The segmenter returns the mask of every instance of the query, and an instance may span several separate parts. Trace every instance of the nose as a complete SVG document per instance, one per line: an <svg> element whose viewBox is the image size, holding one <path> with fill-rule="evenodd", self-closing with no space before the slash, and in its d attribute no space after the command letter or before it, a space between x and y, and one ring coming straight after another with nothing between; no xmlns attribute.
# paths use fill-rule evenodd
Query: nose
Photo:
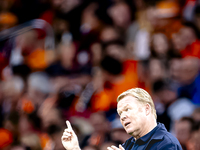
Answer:
<svg viewBox="0 0 200 150"><path fill-rule="evenodd" d="M123 122L126 118L126 115L121 115L121 117L120 117Z"/></svg>

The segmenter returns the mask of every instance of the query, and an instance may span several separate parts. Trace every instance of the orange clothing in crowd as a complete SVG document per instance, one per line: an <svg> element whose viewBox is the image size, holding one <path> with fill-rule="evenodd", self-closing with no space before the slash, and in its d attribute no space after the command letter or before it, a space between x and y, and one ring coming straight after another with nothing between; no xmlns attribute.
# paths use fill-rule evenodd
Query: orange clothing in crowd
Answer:
<svg viewBox="0 0 200 150"><path fill-rule="evenodd" d="M117 100L116 102L118 95L119 95L123 92L131 88L137 87L138 85L137 65L137 62L132 60L128 60L123 63L123 68L122 75L123 79L120 81L116 83L109 83L109 88L104 88L104 90L94 95L91 100L91 106L93 111L98 111L100 110L107 111L112 108L116 108L117 104Z"/></svg>
<svg viewBox="0 0 200 150"><path fill-rule="evenodd" d="M169 18L168 20L168 18L165 20L169 22L165 25L161 27L156 28L154 32L155 33L162 33L169 39L171 39L173 34L176 33L181 29L182 25L180 20L172 18Z"/></svg>
<svg viewBox="0 0 200 150"><path fill-rule="evenodd" d="M24 98L22 99L21 108L23 111L24 112L28 113L28 114L32 113L35 109L35 107L32 101L26 98Z"/></svg>
<svg viewBox="0 0 200 150"><path fill-rule="evenodd" d="M54 149L50 146L52 146L52 142L48 134L46 133L42 133L40 134L39 135L39 136L41 144L42 149Z"/></svg>
<svg viewBox="0 0 200 150"><path fill-rule="evenodd" d="M108 89L104 89L104 90L100 92L95 94L92 98L91 101L91 105L92 111L96 112L97 111L108 111L110 109L112 100L114 96L113 97L114 93L112 90Z"/></svg>
<svg viewBox="0 0 200 150"><path fill-rule="evenodd" d="M196 40L196 41L192 43L192 44L188 46L183 50L182 49L181 54L183 58L188 56L197 57L200 59L200 41L198 40Z"/></svg>
<svg viewBox="0 0 200 150"><path fill-rule="evenodd" d="M5 147L11 144L12 144L13 140L13 137L11 132L6 129L2 128L0 128L0 149Z"/></svg>
<svg viewBox="0 0 200 150"><path fill-rule="evenodd" d="M31 54L25 57L26 63L32 70L38 70L36 71L41 70L42 70L46 68L48 66L46 60L46 54L44 49L43 49L37 48L39 49L34 50Z"/></svg>

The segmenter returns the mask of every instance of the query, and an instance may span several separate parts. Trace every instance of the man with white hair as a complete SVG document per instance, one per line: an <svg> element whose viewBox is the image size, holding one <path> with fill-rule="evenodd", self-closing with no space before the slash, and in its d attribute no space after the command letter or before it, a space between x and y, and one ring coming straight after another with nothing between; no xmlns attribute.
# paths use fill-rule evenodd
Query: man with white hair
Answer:
<svg viewBox="0 0 200 150"><path fill-rule="evenodd" d="M144 90L140 88L134 88L124 92L118 96L117 101L118 102L117 107L117 111L120 117L120 120L123 126L127 133L133 136L123 144L118 147L113 146L106 148L109 150L183 150L178 140L171 134L167 131L164 125L156 121L157 117L156 112L153 101L150 95ZM71 127L69 122L67 122L68 127L63 134L62 138L62 142L64 146L67 150L76 150L74 149L80 150L77 138Z"/></svg>

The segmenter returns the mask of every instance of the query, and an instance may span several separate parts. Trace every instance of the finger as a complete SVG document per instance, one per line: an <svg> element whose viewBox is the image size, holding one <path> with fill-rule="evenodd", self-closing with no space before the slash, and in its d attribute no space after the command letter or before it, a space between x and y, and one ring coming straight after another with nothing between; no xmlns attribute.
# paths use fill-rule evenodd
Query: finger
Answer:
<svg viewBox="0 0 200 150"><path fill-rule="evenodd" d="M112 148L108 147L107 146L107 150L114 150Z"/></svg>
<svg viewBox="0 0 200 150"><path fill-rule="evenodd" d="M115 150L119 150L119 148L117 148L117 147L112 145L111 148Z"/></svg>
<svg viewBox="0 0 200 150"><path fill-rule="evenodd" d="M72 134L64 132L63 135L68 136L70 136L71 138Z"/></svg>
<svg viewBox="0 0 200 150"><path fill-rule="evenodd" d="M65 129L64 132L70 133L73 132L69 129Z"/></svg>
<svg viewBox="0 0 200 150"><path fill-rule="evenodd" d="M119 144L119 148L122 150L124 150L124 149L121 144Z"/></svg>
<svg viewBox="0 0 200 150"><path fill-rule="evenodd" d="M66 122L68 129L72 130L73 132L73 130L69 121L66 121Z"/></svg>
<svg viewBox="0 0 200 150"><path fill-rule="evenodd" d="M66 140L70 141L71 139L71 137L65 136L63 135L61 139L65 141Z"/></svg>

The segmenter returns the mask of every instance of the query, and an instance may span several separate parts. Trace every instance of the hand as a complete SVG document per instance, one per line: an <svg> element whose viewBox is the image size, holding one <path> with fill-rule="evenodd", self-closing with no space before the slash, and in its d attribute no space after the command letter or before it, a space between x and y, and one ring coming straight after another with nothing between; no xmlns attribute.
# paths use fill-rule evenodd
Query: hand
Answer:
<svg viewBox="0 0 200 150"><path fill-rule="evenodd" d="M73 130L69 121L66 121L67 127L69 128L65 129L65 132L64 130L63 135L61 139L62 143L66 150L80 150L78 139L74 131Z"/></svg>
<svg viewBox="0 0 200 150"><path fill-rule="evenodd" d="M119 148L118 148L115 146L107 147L107 150L125 150L120 143Z"/></svg>

